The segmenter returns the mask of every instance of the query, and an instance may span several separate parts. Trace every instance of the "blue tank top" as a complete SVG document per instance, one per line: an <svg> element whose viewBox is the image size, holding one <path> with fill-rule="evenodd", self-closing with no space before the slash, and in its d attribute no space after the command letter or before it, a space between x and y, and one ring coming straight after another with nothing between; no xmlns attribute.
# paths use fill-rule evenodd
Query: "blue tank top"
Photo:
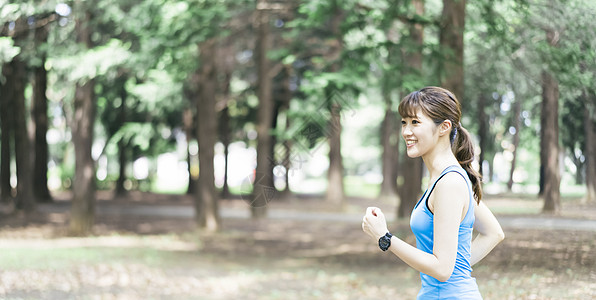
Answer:
<svg viewBox="0 0 596 300"><path fill-rule="evenodd" d="M412 230L415 235L417 248L428 253L433 253L434 216L428 206L428 199L438 181L446 174L450 172L455 172L461 175L466 181L468 188L469 205L465 216L459 227L458 240L458 247L454 270L449 279L445 282L441 282L433 277L420 272L421 280L421 289L416 299L482 299L475 280L471 275L472 269L470 263L473 226L475 220L474 213L474 200L471 182L465 170L459 166L452 165L446 168L432 185L423 195L416 205L411 215L410 224Z"/></svg>

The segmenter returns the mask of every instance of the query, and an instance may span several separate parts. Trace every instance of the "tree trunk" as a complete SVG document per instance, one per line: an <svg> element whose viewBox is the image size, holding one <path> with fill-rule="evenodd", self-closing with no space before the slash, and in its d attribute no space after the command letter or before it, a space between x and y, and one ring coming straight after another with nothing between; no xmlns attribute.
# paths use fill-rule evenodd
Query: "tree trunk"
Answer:
<svg viewBox="0 0 596 300"><path fill-rule="evenodd" d="M403 184L399 189L400 204L397 211L397 216L400 218L407 218L411 215L412 211L420 196L422 189L421 185L423 169L423 162L420 157L414 158L409 158L405 152L400 165L401 171L402 169Z"/></svg>
<svg viewBox="0 0 596 300"><path fill-rule="evenodd" d="M48 129L47 99L46 95L47 85L47 72L45 68L46 54L42 53L40 65L34 67L33 96L32 102L33 114L33 118L35 125L35 155L33 177L33 191L38 202L53 202L47 185L48 161L48 145L46 137ZM35 44L39 46L47 42L48 32L48 26L40 26L35 29Z"/></svg>
<svg viewBox="0 0 596 300"><path fill-rule="evenodd" d="M70 234L78 236L86 235L90 233L94 224L95 214L95 169L92 155L93 127L95 116L94 80L90 80L83 84L77 84L75 94L74 113L72 131L72 139L75 150L75 171L73 183L73 198L71 210L70 229Z"/></svg>
<svg viewBox="0 0 596 300"><path fill-rule="evenodd" d="M125 186L125 182L127 178L126 171L126 166L128 162L127 155L127 146L130 142L125 142L122 138L118 143L118 151L119 173L118 179L116 185L116 196L124 196L127 192ZM126 122L127 114L127 110L126 101L128 97L125 85L126 87L127 76L123 74L118 78L117 84L120 91L121 105L120 105L118 117L118 122L121 129Z"/></svg>
<svg viewBox="0 0 596 300"><path fill-rule="evenodd" d="M272 142L272 138L270 132L273 115L272 80L269 75L270 65L267 55L270 45L269 12L264 8L268 5L266 0L257 0L257 21L256 54L256 58L258 78L258 88L257 92L259 101L259 105L257 113L257 163L250 204L251 204L251 214L253 218L264 218L267 213L267 203L272 200L275 194L275 189L273 185L273 175L271 169L272 160L269 156Z"/></svg>
<svg viewBox="0 0 596 300"><path fill-rule="evenodd" d="M277 188L276 190L274 182L275 176L282 175L275 172L275 168L280 162L278 158L276 158L275 151L275 147L277 143L277 138L275 135L271 135L271 140L269 152L270 164L269 163L270 170L269 174L272 174L272 178L271 185L275 190L273 190L277 199L279 200L278 193ZM273 110L272 119L271 130L276 130L278 125L277 122L279 115L280 107L280 103L277 99L273 98Z"/></svg>
<svg viewBox="0 0 596 300"><path fill-rule="evenodd" d="M544 132L544 143L545 147L540 150L544 152L544 158L547 160L540 163L544 166L544 191L543 195L544 201L543 212L552 213L558 213L560 209L560 182L561 178L560 174L559 163L558 110L558 105L559 93L557 80L547 71L542 71L542 112L544 123L541 124L541 128Z"/></svg>
<svg viewBox="0 0 596 300"><path fill-rule="evenodd" d="M547 140L545 137L545 131L543 126L549 122L545 119L546 115L543 111L540 116L540 120L541 128L539 135L540 135L540 142L539 146L540 150L540 156L539 179L539 187L538 196L541 197L544 195L545 181L545 163L548 159L546 150L547 144ZM545 93L544 86L545 82L542 82L543 92L543 101L541 105L542 109L544 109L544 91Z"/></svg>
<svg viewBox="0 0 596 300"><path fill-rule="evenodd" d="M287 199L291 196L292 192L290 188L290 174L292 165L291 164L291 158L292 144L291 140L287 140L283 142L284 151L283 164L285 171L284 178L285 186L282 192L282 198ZM287 125L286 128L289 128L290 124L289 118L285 120Z"/></svg>
<svg viewBox="0 0 596 300"><path fill-rule="evenodd" d="M445 51L445 60L442 65L442 69L440 73L441 78L440 82L443 87L449 90L461 101L463 101L464 91L464 70L463 65L464 39L465 17L466 0L443 0L443 7L441 19L441 24L439 40L440 48Z"/></svg>
<svg viewBox="0 0 596 300"><path fill-rule="evenodd" d="M479 129L478 131L480 148L479 159L479 173L483 176L485 175L485 171L483 168L483 162L487 159L486 155L488 151L489 136L488 123L488 118L485 111L486 103L486 95L483 93L481 93L478 99L477 110L477 119L479 123Z"/></svg>
<svg viewBox="0 0 596 300"><path fill-rule="evenodd" d="M391 109L391 101L389 91L386 90L382 93L385 100L385 115L381 125L381 129L382 161L382 168L383 180L380 189L379 199L386 201L397 203L399 202L397 183L399 148L399 142L400 138L398 135L399 130L397 125L399 120L397 119L396 112Z"/></svg>
<svg viewBox="0 0 596 300"><path fill-rule="evenodd" d="M218 82L218 92L221 96L221 100L218 103L219 112L220 116L218 124L218 136L223 146L224 154L224 166L223 183L221 193L221 198L230 198L231 194L228 182L229 174L229 147L232 140L232 133L230 127L230 119L231 121L229 106L231 95L231 82L233 77L233 73L235 69L235 63L233 41L231 38L224 38L218 45L218 54L216 57L217 64L216 62L220 80Z"/></svg>
<svg viewBox="0 0 596 300"><path fill-rule="evenodd" d="M116 196L123 196L127 194L127 190L125 186L126 178L126 163L127 165L126 152L127 148L125 143L122 138L117 144L118 149L118 153L119 175L116 184L115 192Z"/></svg>
<svg viewBox="0 0 596 300"><path fill-rule="evenodd" d="M580 158L573 157L573 161L576 168L575 177L575 184L580 185L584 185L586 184L585 179L585 175L583 171L588 171L586 170L585 169L585 165L581 160Z"/></svg>
<svg viewBox="0 0 596 300"><path fill-rule="evenodd" d="M331 115L329 135L329 158L328 181L328 187L326 193L326 201L343 206L345 196L344 192L343 173L343 158L341 152L341 134L342 130L341 119L341 105L335 102L331 104Z"/></svg>
<svg viewBox="0 0 596 300"><path fill-rule="evenodd" d="M69 234L77 236L86 235L90 233L95 221L95 168L92 156L93 130L96 113L94 89L95 82L93 78L83 83L76 83L74 102L74 111L72 129L72 140L74 145L75 155L75 170L73 184L73 196L69 228ZM91 15L86 10L80 10L75 25L75 29L77 36L77 41L84 44L88 50L92 47L91 38L91 31L89 27L91 20ZM80 1L74 4L80 9L85 6Z"/></svg>
<svg viewBox="0 0 596 300"><path fill-rule="evenodd" d="M214 149L216 141L217 131L216 98L215 100L216 84L216 69L213 60L216 51L215 40L209 40L199 45L201 68L198 70L199 74L199 90L197 102L197 112L198 120L197 137L199 149L199 165L200 171L197 183L198 193L195 203L197 221L199 228L203 228L209 231L216 231L220 225L220 220L218 206L218 197L215 186L214 169Z"/></svg>
<svg viewBox="0 0 596 300"><path fill-rule="evenodd" d="M328 106L330 114L329 127L329 149L328 186L326 192L326 201L343 206L345 195L344 189L343 174L344 170L343 165L343 157L341 153L341 134L342 130L341 115L342 105L335 99L334 95L337 91L335 86L328 86L326 89L326 99L330 102ZM330 56L335 60L330 67L330 72L339 72L341 68L339 59L343 50L343 40L340 26L344 18L344 12L337 2L334 2L334 13L331 22L331 30L334 41L334 45L331 48Z"/></svg>
<svg viewBox="0 0 596 300"><path fill-rule="evenodd" d="M290 107L290 103L292 98L292 94L290 76L290 67L286 66L283 73L282 90L281 95L282 109L285 113L286 119L285 130L290 129L291 123L288 113ZM282 192L282 199L288 199L291 195L291 191L289 185L289 176L291 165L291 148L292 144L290 139L285 139L282 144L283 148L283 157L279 158L282 160L282 164L285 170L284 178L285 186Z"/></svg>
<svg viewBox="0 0 596 300"><path fill-rule="evenodd" d="M32 191L32 184L31 161L32 155L29 136L27 128L27 115L25 106L25 90L26 76L25 63L17 57L9 64L12 71L12 76L14 77L13 96L12 100L15 104L14 116L15 126L14 136L15 140L15 152L17 183L17 193L16 202L17 208L24 210L26 212L31 212L34 208L35 203Z"/></svg>
<svg viewBox="0 0 596 300"><path fill-rule="evenodd" d="M514 103L513 118L513 126L515 130L515 133L513 137L513 149L509 180L507 186L508 190L511 192L514 181L514 174L516 166L517 156L520 141L521 119L521 101L518 97Z"/></svg>
<svg viewBox="0 0 596 300"><path fill-rule="evenodd" d="M420 195L422 189L421 187L423 166L423 162L421 158L409 158L404 151L404 158L400 165L404 177L403 186L399 189L400 203L397 212L397 217L402 218L409 217ZM411 37L411 41L416 47L416 51L413 51L404 53L404 60L409 68L412 72L422 73L422 61L423 59L422 52L424 37L424 27L420 24L410 24L408 29ZM413 3L417 15L424 15L425 9L424 0L414 0Z"/></svg>
<svg viewBox="0 0 596 300"><path fill-rule="evenodd" d="M400 120L396 111L392 107L393 103L392 98L392 94L395 89L395 85L391 79L391 71L384 74L384 79L382 82L381 91L385 106L385 115L381 124L381 142L382 152L381 159L383 179L380 188L379 199L385 201L393 202L399 204L399 197L397 180L399 171L399 146L401 138L400 133ZM399 57L399 48L393 43L389 46L386 62L390 65L397 64L395 57ZM387 40L394 42L394 43L400 39L395 28L402 25L396 25L397 21L393 21L385 33Z"/></svg>
<svg viewBox="0 0 596 300"><path fill-rule="evenodd" d="M188 182L187 193L185 194L191 195L195 195L197 191L196 190L196 181L197 179L195 175L193 175L195 171L193 171L196 167L196 156L192 154L191 148L191 144L196 138L195 134L196 130L195 118L194 109L188 108L183 111L182 121L183 119L183 126L186 138L187 146L186 153L187 151L187 160ZM186 95L189 100L192 106L196 106L196 101L191 98L197 98L196 94L189 91L187 91ZM198 82L190 83L193 84L198 85Z"/></svg>
<svg viewBox="0 0 596 300"><path fill-rule="evenodd" d="M228 182L229 166L229 147L231 139L230 134L230 119L229 110L227 106L221 111L221 120L220 118L221 126L221 131L220 136L224 149L224 175L222 191L221 193L223 198L229 198L231 195Z"/></svg>
<svg viewBox="0 0 596 300"><path fill-rule="evenodd" d="M541 150L541 164L543 167L544 182L543 193L544 203L543 212L550 213L558 213L560 210L560 182L561 178L559 164L559 120L558 108L559 94L559 88L557 79L551 74L549 70L543 70L541 75L542 93L541 129L543 132L542 137L545 141L541 143L544 147ZM546 31L546 39L551 47L556 47L558 42L559 33L554 30L550 29Z"/></svg>
<svg viewBox="0 0 596 300"><path fill-rule="evenodd" d="M488 172L488 181L492 181L492 178L494 178L494 156L490 156L492 157L488 160L488 164L487 164L489 169Z"/></svg>
<svg viewBox="0 0 596 300"><path fill-rule="evenodd" d="M16 164L16 174L17 180L15 204L17 208L27 212L33 211L35 202L33 198L31 161L33 152L30 147L30 138L28 134L25 92L27 78L26 63L22 60L21 55L16 55L10 63L4 65L2 72L6 80L4 91L7 94L2 96L8 105L13 109L6 112L12 115L6 120L11 122L7 136L14 138L14 156ZM13 24L14 26L12 30L6 31L6 27L2 27L2 35L11 36L16 45L23 47L24 41L27 37L29 30L26 18L22 15ZM11 148L7 152L9 162L11 155ZM7 174L7 180L10 180L10 170L9 168ZM6 166L10 168L10 161ZM12 192L10 188L6 189Z"/></svg>
<svg viewBox="0 0 596 300"><path fill-rule="evenodd" d="M10 181L11 173L12 149L11 145L13 144L14 140L14 104L12 92L14 86L13 79L11 72L10 64L6 63L2 69L2 74L6 80L4 84L0 83L0 101L1 143L0 180L0 185L2 201L0 202L7 203L13 201L13 193Z"/></svg>
<svg viewBox="0 0 596 300"><path fill-rule="evenodd" d="M584 101L586 101L586 105L583 116L584 120L585 144L585 150L584 157L586 158L585 162L586 174L585 180L586 186L586 194L582 201L585 203L591 203L596 202L596 141L594 127L594 122L593 113L595 108L596 100L594 93L589 93L584 89L583 93L584 95Z"/></svg>

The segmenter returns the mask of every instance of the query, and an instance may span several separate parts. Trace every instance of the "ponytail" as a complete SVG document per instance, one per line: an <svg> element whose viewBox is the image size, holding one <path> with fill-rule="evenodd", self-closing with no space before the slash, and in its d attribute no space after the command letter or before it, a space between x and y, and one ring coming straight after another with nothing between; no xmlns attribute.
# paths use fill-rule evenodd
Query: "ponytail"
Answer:
<svg viewBox="0 0 596 300"><path fill-rule="evenodd" d="M464 127L459 124L453 124L453 128L451 134L452 150L461 167L466 171L472 184L475 200L479 203L482 197L482 189L481 184L482 178L480 174L471 166L474 159L474 146L470 134Z"/></svg>

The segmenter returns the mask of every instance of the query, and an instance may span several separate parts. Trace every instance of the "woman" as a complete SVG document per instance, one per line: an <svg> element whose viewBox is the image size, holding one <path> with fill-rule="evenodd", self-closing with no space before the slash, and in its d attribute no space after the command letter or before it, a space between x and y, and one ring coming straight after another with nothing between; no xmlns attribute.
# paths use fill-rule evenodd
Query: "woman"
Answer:
<svg viewBox="0 0 596 300"><path fill-rule="evenodd" d="M448 90L437 87L426 87L405 97L399 105L399 112L402 118L402 135L406 143L408 157L422 157L430 175L429 186L415 207L411 215L410 226L416 237L416 248L389 233L384 215L379 208L369 206L363 219L362 229L375 240L383 251L389 250L409 265L420 272L422 287L416 299L482 299L475 280L471 275L471 267L485 256L504 238L504 234L497 220L484 203L480 201L482 197L481 180L480 175L471 166L474 157L473 144L468 132L460 125L461 107L455 96ZM472 240L473 228L479 234Z"/></svg>

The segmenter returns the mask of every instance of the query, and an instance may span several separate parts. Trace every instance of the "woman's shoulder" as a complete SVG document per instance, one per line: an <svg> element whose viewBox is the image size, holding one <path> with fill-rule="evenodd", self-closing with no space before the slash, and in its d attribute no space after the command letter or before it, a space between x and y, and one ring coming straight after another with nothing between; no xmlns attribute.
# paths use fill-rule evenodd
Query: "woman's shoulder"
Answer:
<svg viewBox="0 0 596 300"><path fill-rule="evenodd" d="M461 173L454 170L443 175L440 180L438 180L434 188L435 198L452 198L456 196L461 196L462 200L466 199L464 196L468 195L469 191L467 182Z"/></svg>
<svg viewBox="0 0 596 300"><path fill-rule="evenodd" d="M441 179L437 181L435 188L436 189L440 188L441 189L447 188L455 186L467 187L467 182L464 176L464 174L458 170L454 168L454 169L451 170L442 175ZM462 169L463 173L465 173L466 172Z"/></svg>
<svg viewBox="0 0 596 300"><path fill-rule="evenodd" d="M427 204L430 211L434 214L436 209L440 206L441 211L451 211L455 212L466 207L469 194L467 184L464 178L456 172L450 172L445 174L436 182L433 193L428 200Z"/></svg>

